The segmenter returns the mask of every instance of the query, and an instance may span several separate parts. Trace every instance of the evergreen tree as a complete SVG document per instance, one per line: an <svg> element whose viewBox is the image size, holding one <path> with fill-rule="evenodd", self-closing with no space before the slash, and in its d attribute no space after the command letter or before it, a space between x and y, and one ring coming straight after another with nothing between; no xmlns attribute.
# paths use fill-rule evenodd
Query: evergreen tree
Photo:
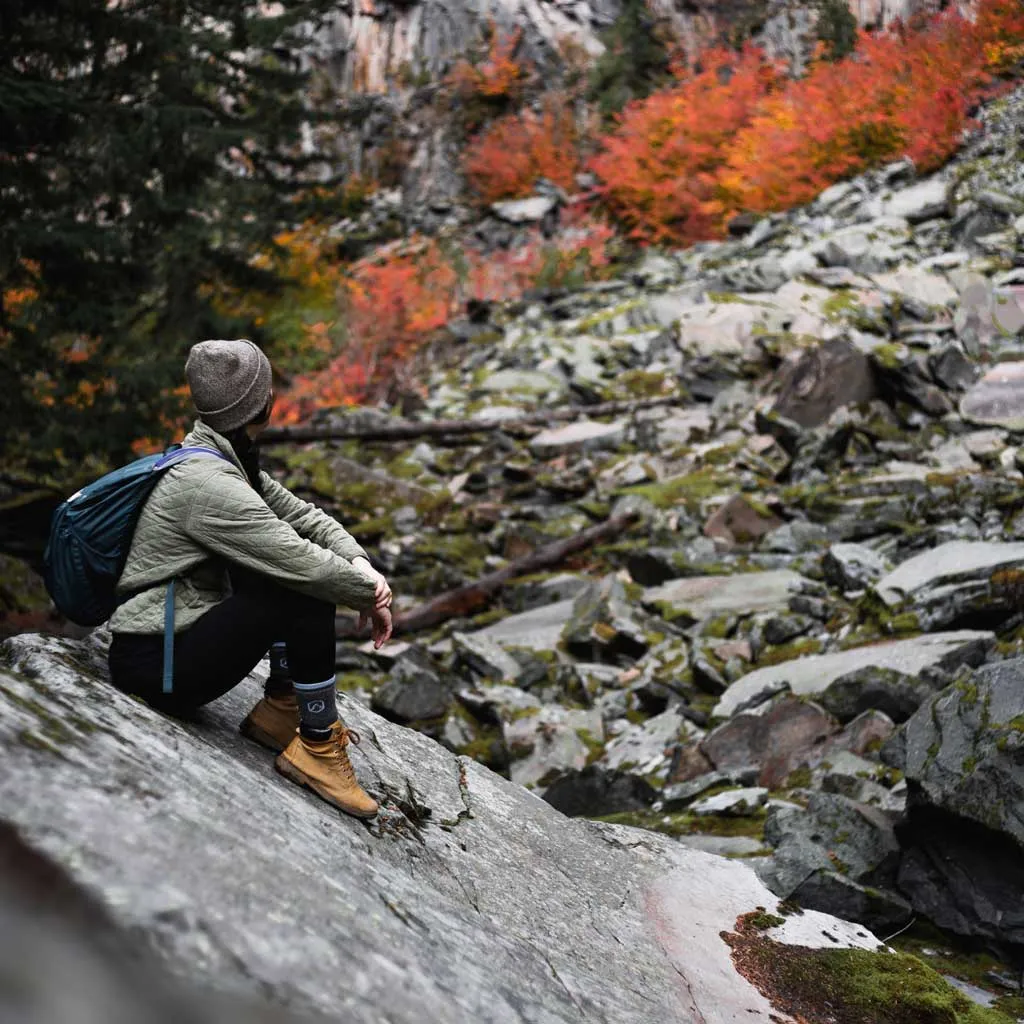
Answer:
<svg viewBox="0 0 1024 1024"><path fill-rule="evenodd" d="M195 339L243 335L252 326L223 316L212 299L216 284L260 291L281 285L270 271L253 266L252 255L269 247L276 232L304 217L304 181L318 169L300 145L303 123L314 117L303 97L309 77L298 68L303 41L330 5L329 0L280 0L272 5L243 0L5 0L0 7L0 388L0 447L6 464L38 469L56 461L70 467L89 454L115 461L128 456L133 439L167 437L167 416L180 409L184 354Z"/></svg>
<svg viewBox="0 0 1024 1024"><path fill-rule="evenodd" d="M606 33L603 41L607 49L596 62L591 74L589 94L603 115L607 117L619 111L632 99L644 98L665 82L669 71L669 56L662 27L647 8L646 0L625 0L620 15Z"/></svg>
<svg viewBox="0 0 1024 1024"><path fill-rule="evenodd" d="M856 46L858 27L857 21L846 0L820 0L817 27L817 38L825 44L828 60L838 61L849 55Z"/></svg>

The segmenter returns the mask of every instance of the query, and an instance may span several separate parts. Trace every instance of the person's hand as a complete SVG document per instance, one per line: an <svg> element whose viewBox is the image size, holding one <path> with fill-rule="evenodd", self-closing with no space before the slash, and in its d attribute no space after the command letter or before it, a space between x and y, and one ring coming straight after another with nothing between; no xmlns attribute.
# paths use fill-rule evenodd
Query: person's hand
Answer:
<svg viewBox="0 0 1024 1024"><path fill-rule="evenodd" d="M385 577L374 568L368 560L360 556L353 560L352 565L375 583L375 606L379 609L389 609L392 601L392 591Z"/></svg>
<svg viewBox="0 0 1024 1024"><path fill-rule="evenodd" d="M374 648L379 649L391 638L393 626L391 612L388 607L375 607L372 611L360 613L357 629L361 631L369 618L371 625L371 632Z"/></svg>

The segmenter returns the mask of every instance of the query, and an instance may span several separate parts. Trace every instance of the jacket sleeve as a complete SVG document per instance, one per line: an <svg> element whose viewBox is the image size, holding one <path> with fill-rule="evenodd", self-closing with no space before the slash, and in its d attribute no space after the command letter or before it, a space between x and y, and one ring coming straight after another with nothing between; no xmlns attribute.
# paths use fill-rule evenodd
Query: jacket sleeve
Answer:
<svg viewBox="0 0 1024 1024"><path fill-rule="evenodd" d="M274 514L290 526L302 537L332 551L340 557L350 562L357 557L368 558L366 552L358 543L339 523L313 504L300 499L263 471L261 477L264 500Z"/></svg>
<svg viewBox="0 0 1024 1024"><path fill-rule="evenodd" d="M300 536L290 524L278 517L239 474L221 471L211 473L195 492L189 507L184 526L185 532L203 547L226 559L269 577L284 585L313 597L358 610L371 610L374 604L375 584L335 552Z"/></svg>

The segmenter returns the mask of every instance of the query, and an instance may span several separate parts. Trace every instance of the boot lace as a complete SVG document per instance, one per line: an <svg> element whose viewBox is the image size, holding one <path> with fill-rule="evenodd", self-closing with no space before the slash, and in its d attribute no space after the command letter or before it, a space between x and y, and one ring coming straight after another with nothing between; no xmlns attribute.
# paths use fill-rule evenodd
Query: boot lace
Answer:
<svg viewBox="0 0 1024 1024"><path fill-rule="evenodd" d="M358 733L340 725L335 733L335 742L332 754L332 760L336 768L344 779L354 785L358 785L346 748L349 741L358 746L361 740Z"/></svg>

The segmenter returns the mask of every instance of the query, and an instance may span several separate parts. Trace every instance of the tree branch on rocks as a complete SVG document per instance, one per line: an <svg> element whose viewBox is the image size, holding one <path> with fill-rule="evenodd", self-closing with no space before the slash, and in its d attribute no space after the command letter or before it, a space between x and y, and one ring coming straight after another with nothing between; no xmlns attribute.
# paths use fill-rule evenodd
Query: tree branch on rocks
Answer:
<svg viewBox="0 0 1024 1024"><path fill-rule="evenodd" d="M640 520L638 513L624 513L610 518L573 536L550 543L473 582L443 593L418 606L396 615L394 621L394 634L411 633L436 626L452 618L475 613L491 601L507 582L515 578L556 566L573 554L613 538ZM337 636L342 637L356 637L355 620L345 617L337 620Z"/></svg>
<svg viewBox="0 0 1024 1024"><path fill-rule="evenodd" d="M468 435L501 430L507 433L515 433L522 428L541 426L555 422L570 421L582 416L594 417L623 415L650 408L681 403L688 399L684 394L626 401L615 401L586 406L572 406L528 414L514 419L444 420L422 421L396 420L373 425L341 423L319 427L280 427L267 429L260 439L265 443L299 443L320 440L356 439L368 441L398 441L427 437Z"/></svg>

